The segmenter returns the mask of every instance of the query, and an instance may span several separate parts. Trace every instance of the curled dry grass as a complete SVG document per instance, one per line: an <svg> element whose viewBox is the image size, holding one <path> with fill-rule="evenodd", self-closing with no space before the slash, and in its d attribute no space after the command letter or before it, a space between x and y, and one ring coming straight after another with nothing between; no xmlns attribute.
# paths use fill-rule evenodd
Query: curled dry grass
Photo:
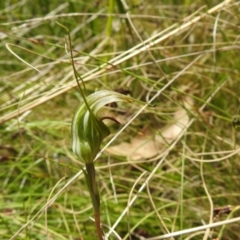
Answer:
<svg viewBox="0 0 240 240"><path fill-rule="evenodd" d="M81 98L76 89L63 32L56 22L60 22L70 29L74 48L74 59L76 68L86 82L88 93L101 89L127 90L134 98L147 102L143 106L137 103L107 107L107 113L119 118L123 124L119 126L112 125L112 135L107 139L96 161L102 205L102 219L105 235L118 239L139 239L141 235L148 239L175 238L174 232L185 230L184 239L206 238L210 233L213 239L238 239L239 155L238 133L231 127L231 117L239 112L239 25L239 2L225 1L219 4L210 1L208 7L201 2L194 4L184 1L184 6L173 2L167 6L158 2L138 2L134 5L128 4L130 11L125 7L106 5L102 2L80 4L68 1L58 5L38 1L39 8L26 1L19 1L10 5L2 5L1 36L1 69L0 96L1 166L0 177L2 181L0 235L2 239L47 239L57 239L95 239L91 215L91 205L81 171L81 163L77 162L71 151L70 128L71 120ZM179 123L174 114L180 109L184 109L188 117L180 132L170 142L166 140L156 156L146 159L133 160L127 154L123 156L109 154L106 147L127 143L149 132L154 136L160 136L166 129ZM189 109L185 107L183 101L188 96L195 104Z"/></svg>

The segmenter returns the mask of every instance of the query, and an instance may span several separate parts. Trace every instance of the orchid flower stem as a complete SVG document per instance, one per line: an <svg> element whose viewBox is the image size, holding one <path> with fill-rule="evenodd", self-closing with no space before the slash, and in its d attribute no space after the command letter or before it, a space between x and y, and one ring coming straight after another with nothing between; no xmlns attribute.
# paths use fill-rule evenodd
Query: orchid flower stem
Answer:
<svg viewBox="0 0 240 240"><path fill-rule="evenodd" d="M85 170L83 170L87 184L90 194L94 212L95 224L97 232L98 238L98 240L102 240L102 233L100 221L100 197L96 180L96 177L94 163L92 162L87 162L85 165Z"/></svg>
<svg viewBox="0 0 240 240"><path fill-rule="evenodd" d="M95 173L94 160L99 152L103 139L107 137L110 133L109 128L104 124L103 120L108 119L120 124L115 118L105 116L101 118L97 115L98 111L103 107L108 104L119 101L132 102L131 98L122 94L113 91L103 90L96 92L86 97L84 93L85 87L83 80L77 71L74 64L74 58L72 48L71 37L67 27L58 22L56 23L67 31L66 40L66 52L69 53L69 58L78 87L83 100L80 105L73 118L71 127L72 135L72 148L74 153L78 156L79 160L85 163L85 168L83 170L92 202L94 214L96 230L98 236L98 240L103 240L103 233L101 228L100 213L100 196L98 190Z"/></svg>

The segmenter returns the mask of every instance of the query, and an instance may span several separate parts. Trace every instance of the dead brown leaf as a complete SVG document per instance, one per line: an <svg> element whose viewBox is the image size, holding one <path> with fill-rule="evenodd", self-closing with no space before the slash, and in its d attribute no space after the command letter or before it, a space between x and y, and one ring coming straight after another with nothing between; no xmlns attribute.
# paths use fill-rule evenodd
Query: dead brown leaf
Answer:
<svg viewBox="0 0 240 240"><path fill-rule="evenodd" d="M164 130L159 130L161 134L154 134L149 131L145 131L145 133L138 135L131 139L131 142L128 143L126 142L121 143L121 144L110 147L106 150L109 154L116 155L124 156L129 158L133 160L137 160L151 158L157 155L163 147L167 144L169 144L177 138L182 132L188 124L190 119L188 115L188 111L190 111L193 105L193 99L189 97L185 97L183 101L183 107L179 107L179 109L175 112L174 117L174 123L168 126Z"/></svg>

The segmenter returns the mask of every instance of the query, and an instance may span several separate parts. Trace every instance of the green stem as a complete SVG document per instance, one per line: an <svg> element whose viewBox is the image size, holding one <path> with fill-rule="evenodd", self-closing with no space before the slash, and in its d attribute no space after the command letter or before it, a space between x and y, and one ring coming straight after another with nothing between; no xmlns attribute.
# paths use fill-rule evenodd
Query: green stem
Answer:
<svg viewBox="0 0 240 240"><path fill-rule="evenodd" d="M112 33L112 21L113 17L112 15L114 11L114 0L109 0L108 9L109 16L108 16L106 32L107 36L109 36L110 37Z"/></svg>
<svg viewBox="0 0 240 240"><path fill-rule="evenodd" d="M83 170L86 180L90 194L94 212L95 224L97 232L98 238L100 240L102 240L102 234L100 218L100 198L96 181L96 177L94 164L93 162L89 162L85 164L86 170Z"/></svg>

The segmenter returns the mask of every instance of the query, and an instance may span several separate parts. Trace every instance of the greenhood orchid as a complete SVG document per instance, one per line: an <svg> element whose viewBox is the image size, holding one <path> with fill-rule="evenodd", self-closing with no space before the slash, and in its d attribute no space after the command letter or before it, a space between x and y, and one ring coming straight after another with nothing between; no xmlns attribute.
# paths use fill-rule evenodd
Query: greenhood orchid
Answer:
<svg viewBox="0 0 240 240"><path fill-rule="evenodd" d="M102 90L92 94L86 97L86 103L82 102L74 116L72 123L72 148L74 153L78 156L80 160L86 163L93 161L100 150L100 146L104 138L108 136L110 132L108 128L104 123L98 116L97 114L100 109L107 104L114 102L121 101L132 101L130 97L121 94L113 91L106 90Z"/></svg>

